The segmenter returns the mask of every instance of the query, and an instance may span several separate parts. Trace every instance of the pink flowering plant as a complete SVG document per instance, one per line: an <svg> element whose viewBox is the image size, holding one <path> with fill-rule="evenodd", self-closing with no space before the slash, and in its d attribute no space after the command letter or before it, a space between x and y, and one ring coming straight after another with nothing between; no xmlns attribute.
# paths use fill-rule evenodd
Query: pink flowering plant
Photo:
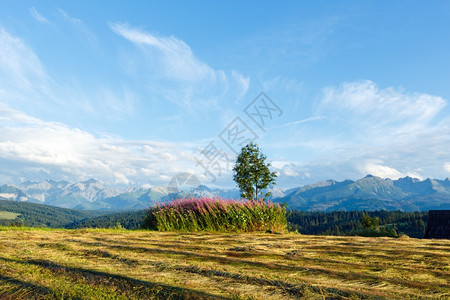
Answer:
<svg viewBox="0 0 450 300"><path fill-rule="evenodd" d="M206 197L198 198L190 197L181 199L173 200L171 202L151 208L144 222L143 227L155 230L164 231L180 230L181 231L223 231L243 232L262 231L285 231L287 227L286 212L286 208L276 203L268 202L261 199L257 201L241 200L226 200L219 198L210 198Z"/></svg>

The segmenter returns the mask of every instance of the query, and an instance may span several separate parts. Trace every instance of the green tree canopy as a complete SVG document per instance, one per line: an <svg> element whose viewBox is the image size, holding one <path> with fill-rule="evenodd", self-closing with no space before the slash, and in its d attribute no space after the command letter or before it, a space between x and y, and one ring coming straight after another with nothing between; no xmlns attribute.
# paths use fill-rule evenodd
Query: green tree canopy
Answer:
<svg viewBox="0 0 450 300"><path fill-rule="evenodd" d="M269 168L271 164L265 162L266 157L255 143L250 143L243 147L237 158L233 171L233 176L234 180L241 191L241 197L251 200L257 200L259 196L265 199L270 196L270 191L262 195L262 190L266 189L267 187L275 185L276 172L271 172Z"/></svg>
<svg viewBox="0 0 450 300"><path fill-rule="evenodd" d="M374 229L378 228L379 224L379 218L377 217L370 217L368 214L364 213L363 213L362 217L361 222L364 228L369 229Z"/></svg>

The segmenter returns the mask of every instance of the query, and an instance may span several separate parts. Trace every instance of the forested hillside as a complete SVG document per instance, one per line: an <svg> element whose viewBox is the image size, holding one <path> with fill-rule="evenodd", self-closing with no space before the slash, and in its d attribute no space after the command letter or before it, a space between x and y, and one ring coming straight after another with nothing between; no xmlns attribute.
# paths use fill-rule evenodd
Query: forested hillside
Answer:
<svg viewBox="0 0 450 300"><path fill-rule="evenodd" d="M10 218L0 219L0 225L4 225L7 226L13 224L22 226L37 227L49 227L54 228L63 227L73 222L91 218L106 214L106 212L68 209L33 203L2 200L0 202L0 212L10 212L19 215L13 219Z"/></svg>
<svg viewBox="0 0 450 300"><path fill-rule="evenodd" d="M291 225L291 229L304 234L323 235L347 235L361 228L361 220L364 212L360 211L355 211L313 212L291 211L288 220ZM398 233L403 233L411 237L422 238L425 233L428 216L428 212L412 212L390 211L372 211L366 213L372 217L378 217L380 226L390 226Z"/></svg>
<svg viewBox="0 0 450 300"><path fill-rule="evenodd" d="M67 228L105 228L122 227L126 229L139 229L145 217L149 210L138 210L140 211L121 212L82 220L74 222L65 226Z"/></svg>

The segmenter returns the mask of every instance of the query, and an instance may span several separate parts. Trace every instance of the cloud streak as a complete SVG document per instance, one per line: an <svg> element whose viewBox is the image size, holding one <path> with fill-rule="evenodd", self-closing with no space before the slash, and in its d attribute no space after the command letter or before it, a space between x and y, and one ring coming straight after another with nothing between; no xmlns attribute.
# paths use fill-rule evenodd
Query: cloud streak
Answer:
<svg viewBox="0 0 450 300"><path fill-rule="evenodd" d="M214 70L204 63L195 58L189 46L184 42L172 36L168 37L158 37L140 30L134 29L126 25L114 23L109 26L115 33L138 45L144 45L158 50L162 55L162 65L165 70L165 75L176 80L179 80L191 82L197 82L201 81L207 77L215 77L215 73Z"/></svg>
<svg viewBox="0 0 450 300"><path fill-rule="evenodd" d="M122 23L111 23L110 27L113 32L135 45L140 53L139 62L133 62L133 72L139 71L139 75L148 78L147 87L155 94L191 112L207 110L220 110L220 102L240 99L246 94L250 83L248 78L235 71L216 70L196 57L190 47L183 41L173 36L158 36Z"/></svg>
<svg viewBox="0 0 450 300"><path fill-rule="evenodd" d="M34 19L40 23L45 24L50 24L50 23L47 18L46 18L39 13L36 9L35 7L32 7L29 9L30 13Z"/></svg>
<svg viewBox="0 0 450 300"><path fill-rule="evenodd" d="M276 129L286 127L290 127L295 126L306 123L316 121L321 120L325 118L324 116L315 116L317 117L312 117L295 121L283 124L276 126L271 127L271 129Z"/></svg>
<svg viewBox="0 0 450 300"><path fill-rule="evenodd" d="M71 16L65 11L61 9L58 10L62 17L72 25L77 31L82 39L87 42L90 46L97 46L97 38L96 36L81 19L75 18Z"/></svg>

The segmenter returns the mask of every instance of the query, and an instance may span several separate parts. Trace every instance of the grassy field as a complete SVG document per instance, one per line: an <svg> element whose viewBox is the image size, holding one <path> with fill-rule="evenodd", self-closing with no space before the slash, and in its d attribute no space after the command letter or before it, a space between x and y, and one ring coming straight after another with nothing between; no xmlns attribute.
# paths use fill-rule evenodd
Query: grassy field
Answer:
<svg viewBox="0 0 450 300"><path fill-rule="evenodd" d="M0 220L13 220L17 218L17 217L21 215L20 214L6 211L0 211Z"/></svg>
<svg viewBox="0 0 450 300"><path fill-rule="evenodd" d="M409 299L448 299L450 295L450 240L432 240L320 236L309 236L294 234L272 234L258 233L246 234L190 233L112 230L70 230L12 229L4 227L0 231L0 299L8 298L57 299L67 298L90 299L184 299L225 299L289 299L303 297L307 299Z"/></svg>

